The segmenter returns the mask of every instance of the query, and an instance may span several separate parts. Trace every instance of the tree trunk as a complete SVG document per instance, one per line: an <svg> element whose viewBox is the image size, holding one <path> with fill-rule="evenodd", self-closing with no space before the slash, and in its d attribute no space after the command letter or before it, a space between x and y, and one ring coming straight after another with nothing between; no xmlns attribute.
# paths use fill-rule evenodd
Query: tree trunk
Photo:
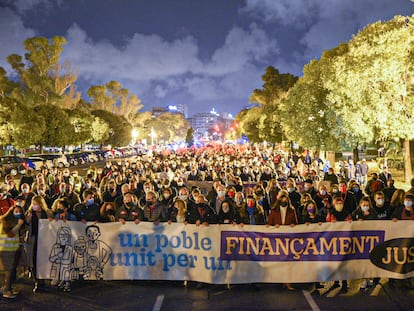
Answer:
<svg viewBox="0 0 414 311"><path fill-rule="evenodd" d="M353 163L356 164L359 160L359 153L358 146L357 146L353 148Z"/></svg>
<svg viewBox="0 0 414 311"><path fill-rule="evenodd" d="M404 139L403 144L403 151L404 161L405 181L406 183L410 183L412 178L412 174L411 157L410 146L410 142L408 139Z"/></svg>
<svg viewBox="0 0 414 311"><path fill-rule="evenodd" d="M39 153L42 154L43 154L43 146L41 143L39 147L41 147L39 149Z"/></svg>

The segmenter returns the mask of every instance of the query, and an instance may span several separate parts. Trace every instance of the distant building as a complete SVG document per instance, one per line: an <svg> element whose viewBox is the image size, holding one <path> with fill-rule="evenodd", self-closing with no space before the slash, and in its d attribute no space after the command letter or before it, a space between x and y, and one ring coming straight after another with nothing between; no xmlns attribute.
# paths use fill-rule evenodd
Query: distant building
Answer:
<svg viewBox="0 0 414 311"><path fill-rule="evenodd" d="M172 113L181 113L186 119L188 116L188 106L185 104L179 104L175 105L171 105L167 106L167 110Z"/></svg>
<svg viewBox="0 0 414 311"><path fill-rule="evenodd" d="M210 112L198 113L194 115L190 118L188 118L190 125L193 128L195 137L198 139L203 138L209 138L217 139L217 137L223 137L224 132L230 128L233 123L233 118L231 114L227 113L218 114L213 108ZM215 127L218 130L211 133L208 131ZM210 137L212 133L214 137Z"/></svg>
<svg viewBox="0 0 414 311"><path fill-rule="evenodd" d="M208 130L218 122L218 117L217 115L207 112L205 113L198 113L194 115L190 118L188 118L188 120L192 129L194 130L194 136L199 139L203 137L207 137L208 135Z"/></svg>

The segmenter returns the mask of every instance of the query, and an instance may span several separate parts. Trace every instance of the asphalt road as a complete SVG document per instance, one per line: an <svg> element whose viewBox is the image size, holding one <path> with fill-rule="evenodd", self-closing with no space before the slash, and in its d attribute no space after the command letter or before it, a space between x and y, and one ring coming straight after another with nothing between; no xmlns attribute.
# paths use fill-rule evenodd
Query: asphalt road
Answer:
<svg viewBox="0 0 414 311"><path fill-rule="evenodd" d="M0 310L54 310L152 310L156 311L163 310L258 310L330 310L334 311L361 310L367 311L396 310L414 310L414 290L406 290L399 287L391 288L385 278L381 280L380 285L363 292L358 289L361 280L351 281L348 293L341 293L339 288L331 289L333 282L324 283L325 288L316 291L313 284L295 284L296 291L286 291L281 284L251 284L226 286L222 285L210 285L204 284L200 289L197 283L191 282L185 287L183 282L157 281L105 281L73 282L71 292L60 292L56 288L46 285L44 291L32 293L32 284L27 278L18 280L16 284L22 291L15 300L0 298Z"/></svg>

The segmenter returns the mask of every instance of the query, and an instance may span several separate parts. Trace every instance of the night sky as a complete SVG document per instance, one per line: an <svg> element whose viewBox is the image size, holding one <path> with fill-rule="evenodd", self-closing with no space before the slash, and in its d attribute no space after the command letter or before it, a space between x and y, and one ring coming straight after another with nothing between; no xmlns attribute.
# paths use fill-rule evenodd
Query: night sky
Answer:
<svg viewBox="0 0 414 311"><path fill-rule="evenodd" d="M68 40L61 61L69 61L73 69L78 75L77 86L84 96L90 85L103 84L111 80L117 80L141 99L145 110L149 110L154 106L165 106L183 103L188 105L190 114L209 111L213 107L219 112L227 112L235 114L247 105L251 92L262 85L261 76L267 66L272 65L283 73L287 72L300 76L304 65L314 58L319 58L322 52L348 40L366 25L378 20L387 20L396 15L412 15L414 11L414 2L406 0L217 0L5 0L0 0L0 65L10 70L6 62L6 56L12 53L24 54L23 42L27 37L38 36L51 37L55 35L63 36Z"/></svg>

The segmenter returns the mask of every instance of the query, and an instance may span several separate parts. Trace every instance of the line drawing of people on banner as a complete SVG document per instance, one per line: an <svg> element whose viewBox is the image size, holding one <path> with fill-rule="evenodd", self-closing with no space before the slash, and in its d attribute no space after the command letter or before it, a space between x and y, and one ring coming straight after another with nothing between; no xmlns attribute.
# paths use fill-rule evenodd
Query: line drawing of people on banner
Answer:
<svg viewBox="0 0 414 311"><path fill-rule="evenodd" d="M97 225L90 225L86 227L85 231L87 239L86 244L87 262L87 266L85 272L84 279L103 279L103 269L105 265L109 260L112 253L112 249L103 241L98 238L101 236L100 229Z"/></svg>
<svg viewBox="0 0 414 311"><path fill-rule="evenodd" d="M70 291L70 287L71 273L74 253L71 244L71 231L70 227L60 227L57 232L56 239L56 243L52 247L50 255L49 260L52 264L50 272L50 276L52 280L51 285L57 285L59 289L66 291Z"/></svg>
<svg viewBox="0 0 414 311"><path fill-rule="evenodd" d="M86 249L86 241L84 236L80 236L76 241L74 245L74 251L75 251L73 267L74 269L72 278L75 279L84 279L85 269L86 271L87 265L88 255Z"/></svg>

